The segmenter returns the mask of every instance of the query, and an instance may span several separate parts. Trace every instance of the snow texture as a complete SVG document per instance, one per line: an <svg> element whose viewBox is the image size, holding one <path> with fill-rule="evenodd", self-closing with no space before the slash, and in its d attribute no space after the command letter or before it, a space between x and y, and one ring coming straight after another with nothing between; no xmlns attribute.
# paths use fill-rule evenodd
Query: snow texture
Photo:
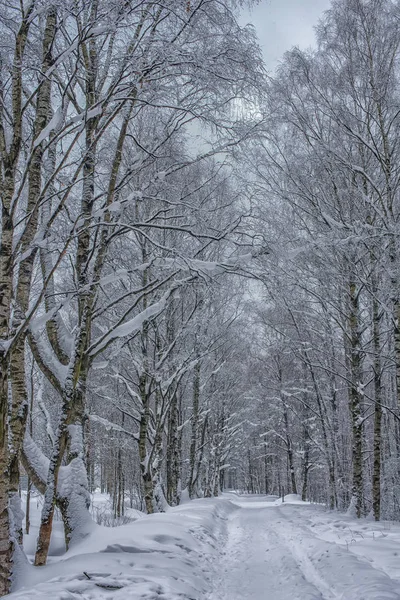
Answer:
<svg viewBox="0 0 400 600"><path fill-rule="evenodd" d="M106 528L94 525L87 537L60 557L60 543L52 539L53 549L48 566L37 569L27 564L16 585L17 591L9 596L10 600L65 600L70 597L91 600L179 600L400 600L400 526L352 519L342 514L326 511L323 507L301 502L298 496L286 496L284 500L266 496L241 496L231 492L219 498L190 501L165 513L139 517L135 522L120 527ZM28 539L27 554L32 550L32 541Z"/></svg>
<svg viewBox="0 0 400 600"><path fill-rule="evenodd" d="M225 525L225 520L235 507L229 500L199 500L171 509L166 513L146 516L130 524L113 528L94 526L92 532L79 544L73 546L62 558L52 556L50 564L39 569L27 564L15 587L19 589L9 596L10 600L63 600L75 598L86 600L128 600L149 599L169 600L205 598L210 585L209 578L212 571L212 561L218 557L217 541Z"/></svg>
<svg viewBox="0 0 400 600"><path fill-rule="evenodd" d="M338 544L333 534L329 542L316 535L314 525L324 515L326 524L338 513L325 513L321 508L302 502L297 495L286 496L284 502L270 497L245 497L233 501L242 509L233 514L229 524L229 534L218 576L214 578L213 590L208 596L208 600L266 600L270 598L274 600L400 600L400 582L394 580L371 560L357 557L348 546ZM376 554L381 553L377 543ZM397 544L400 539L398 530Z"/></svg>

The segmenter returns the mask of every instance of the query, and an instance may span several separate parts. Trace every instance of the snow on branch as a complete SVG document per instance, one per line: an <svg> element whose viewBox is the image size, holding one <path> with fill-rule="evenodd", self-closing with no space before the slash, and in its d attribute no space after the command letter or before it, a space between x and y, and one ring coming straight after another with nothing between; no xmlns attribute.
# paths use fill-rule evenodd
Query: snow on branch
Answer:
<svg viewBox="0 0 400 600"><path fill-rule="evenodd" d="M128 431L116 424L104 418L90 413L89 417L90 421L99 423L105 427L107 431L111 430L123 433L136 440L140 440L138 435Z"/></svg>
<svg viewBox="0 0 400 600"><path fill-rule="evenodd" d="M249 253L220 262L212 261L206 261L181 257L173 258L158 258L153 261L153 265L160 267L178 269L184 271L194 271L204 276L212 276L219 275L225 272L230 272L233 270L242 268L252 260L253 255Z"/></svg>
<svg viewBox="0 0 400 600"><path fill-rule="evenodd" d="M140 330L145 322L159 315L165 309L167 301L173 291L183 283L182 282L167 291L161 298L159 301L153 304L128 321L113 328L101 338L95 341L89 350L89 355L94 356L102 351L114 340L122 337L126 337L132 335Z"/></svg>
<svg viewBox="0 0 400 600"><path fill-rule="evenodd" d="M26 430L24 441L24 452L30 466L41 481L46 482L47 476L49 465L49 460L32 438Z"/></svg>

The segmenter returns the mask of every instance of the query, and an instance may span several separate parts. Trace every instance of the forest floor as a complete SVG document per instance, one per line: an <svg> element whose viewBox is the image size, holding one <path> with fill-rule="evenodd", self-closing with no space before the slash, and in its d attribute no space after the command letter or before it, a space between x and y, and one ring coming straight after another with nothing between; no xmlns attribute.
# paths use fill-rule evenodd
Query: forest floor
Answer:
<svg viewBox="0 0 400 600"><path fill-rule="evenodd" d="M217 600L400 600L400 523L376 522L363 519L358 521L340 513L327 511L321 506L303 503L295 497L287 497L285 502L269 496L245 496L229 493L218 498L190 501L163 514L145 516L137 510L131 515L136 521L116 527L93 526L93 530L85 540L65 553L62 548L61 527L56 528L47 567L35 568L29 563L21 564L11 600ZM40 512L33 510L33 529L25 544L28 556L32 558L35 524Z"/></svg>
<svg viewBox="0 0 400 600"><path fill-rule="evenodd" d="M208 595L211 600L400 600L400 533L398 524L376 523L365 520L357 521L338 513L327 512L320 507L299 502L292 496L283 504L273 498L249 496L235 499L234 503L240 508L229 517L226 542L219 567L213 580L213 591Z"/></svg>

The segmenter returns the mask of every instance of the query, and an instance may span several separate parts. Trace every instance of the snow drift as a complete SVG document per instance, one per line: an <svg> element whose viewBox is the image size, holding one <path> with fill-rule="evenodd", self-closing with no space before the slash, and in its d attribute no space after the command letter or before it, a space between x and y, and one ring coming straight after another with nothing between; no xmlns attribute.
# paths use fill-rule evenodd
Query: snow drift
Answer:
<svg viewBox="0 0 400 600"><path fill-rule="evenodd" d="M9 595L10 600L70 600L74 598L104 600L128 600L145 599L173 600L188 598L195 600L203 598L209 586L209 574L219 548L217 541L224 533L227 516L237 508L229 499L201 499L170 509L167 513L144 516L131 524L113 528L95 526L87 538L55 562L44 567L36 568L27 563L20 572L15 585L15 592Z"/></svg>

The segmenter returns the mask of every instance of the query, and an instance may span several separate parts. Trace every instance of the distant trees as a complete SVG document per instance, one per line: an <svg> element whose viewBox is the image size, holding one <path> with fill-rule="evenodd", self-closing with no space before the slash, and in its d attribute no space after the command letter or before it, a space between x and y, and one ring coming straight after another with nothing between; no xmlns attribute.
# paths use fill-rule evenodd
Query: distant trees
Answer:
<svg viewBox="0 0 400 600"><path fill-rule="evenodd" d="M278 335L280 361L289 364L290 381L280 417L276 416L291 473L291 445L295 445L295 481L288 480L293 491L308 473L308 494L319 488L316 497L323 498L332 507L350 508L358 517L371 511L376 515L396 516L398 470L392 466L398 462L399 387L398 382L398 297L399 137L399 3L383 0L340 0L333 3L318 27L318 49L309 53L294 49L286 55L275 79L271 82L265 107L266 119L264 134L249 152L256 182L257 214L266 235L271 235L274 260L259 265L258 276L264 283L266 308L263 314L266 340ZM285 433L291 420L285 416L285 405L306 424L288 439ZM275 355L274 344L264 350L269 362ZM265 378L271 381L271 365Z"/></svg>

